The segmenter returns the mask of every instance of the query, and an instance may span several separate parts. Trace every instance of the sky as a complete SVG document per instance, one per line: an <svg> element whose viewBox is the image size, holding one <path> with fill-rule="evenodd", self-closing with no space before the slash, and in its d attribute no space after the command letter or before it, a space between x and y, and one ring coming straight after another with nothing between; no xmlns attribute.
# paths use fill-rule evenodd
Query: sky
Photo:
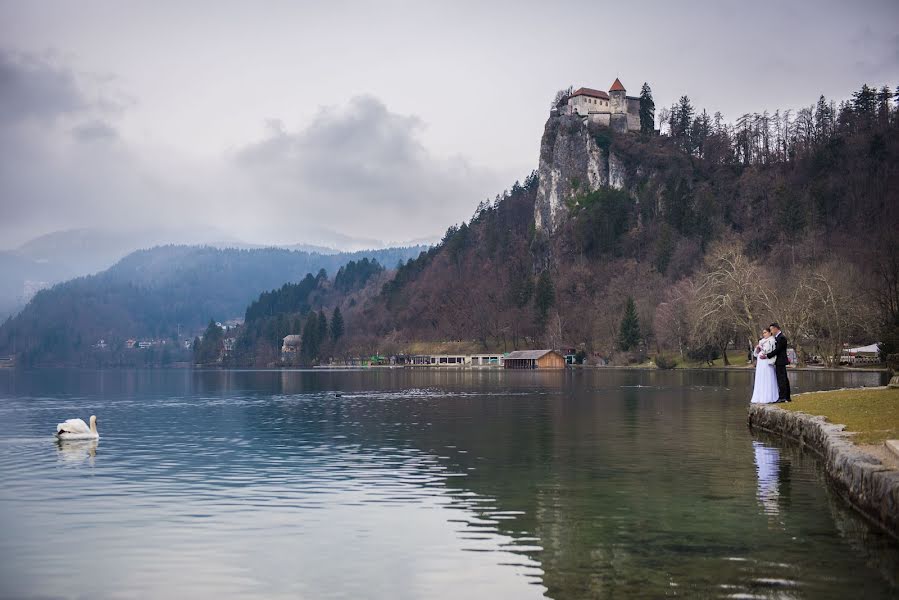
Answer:
<svg viewBox="0 0 899 600"><path fill-rule="evenodd" d="M469 219L479 201L496 196L537 167L540 138L554 92L569 85L607 89L617 76L634 96L645 80L651 85L658 110L686 93L699 106L733 121L743 113L807 106L822 95L842 101L864 83L899 85L899 3L894 0L802 1L566 2L382 1L378 2L72 1L0 2L0 248L12 248L44 232L77 228L178 230L261 244L319 244L346 247L438 239L448 226Z"/></svg>

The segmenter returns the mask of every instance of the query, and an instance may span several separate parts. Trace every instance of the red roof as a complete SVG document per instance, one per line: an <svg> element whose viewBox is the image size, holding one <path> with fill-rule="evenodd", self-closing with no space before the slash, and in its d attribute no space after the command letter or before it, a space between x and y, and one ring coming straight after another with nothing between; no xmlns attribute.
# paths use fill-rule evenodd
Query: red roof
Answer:
<svg viewBox="0 0 899 600"><path fill-rule="evenodd" d="M625 87L622 84L618 78L616 78L616 79L609 90L610 92L615 91L626 91Z"/></svg>
<svg viewBox="0 0 899 600"><path fill-rule="evenodd" d="M582 87L577 90L571 94L571 97L581 96L585 96L603 99L610 99L606 92L593 89L587 88Z"/></svg>

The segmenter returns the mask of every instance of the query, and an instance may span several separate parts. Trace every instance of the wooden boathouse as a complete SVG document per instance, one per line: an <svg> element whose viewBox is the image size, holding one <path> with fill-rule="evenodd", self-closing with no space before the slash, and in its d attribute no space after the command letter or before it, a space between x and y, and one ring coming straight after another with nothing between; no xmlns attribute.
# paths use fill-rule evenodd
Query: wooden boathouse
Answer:
<svg viewBox="0 0 899 600"><path fill-rule="evenodd" d="M558 352L554 350L547 349L541 350L512 351L504 358L504 367L507 369L561 369L565 367L565 358Z"/></svg>

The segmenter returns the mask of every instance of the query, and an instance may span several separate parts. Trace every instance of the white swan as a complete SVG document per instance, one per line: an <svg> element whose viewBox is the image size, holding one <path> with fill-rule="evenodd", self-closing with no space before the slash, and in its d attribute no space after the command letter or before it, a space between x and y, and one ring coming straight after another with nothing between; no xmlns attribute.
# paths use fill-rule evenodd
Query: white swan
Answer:
<svg viewBox="0 0 899 600"><path fill-rule="evenodd" d="M90 427L81 419L70 419L57 425L57 429L56 436L62 440L74 440L99 439L99 435L96 426L97 420L96 416L91 415L89 420L90 422Z"/></svg>

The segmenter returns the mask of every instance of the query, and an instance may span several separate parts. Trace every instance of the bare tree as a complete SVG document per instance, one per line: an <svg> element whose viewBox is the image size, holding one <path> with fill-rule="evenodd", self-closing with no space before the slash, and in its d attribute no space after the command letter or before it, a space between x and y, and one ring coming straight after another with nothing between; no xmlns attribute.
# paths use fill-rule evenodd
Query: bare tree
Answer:
<svg viewBox="0 0 899 600"><path fill-rule="evenodd" d="M743 253L738 243L726 241L715 245L708 254L705 271L700 274L697 289L697 309L695 317L699 322L730 322L739 335L745 335L749 344L755 342L762 319L776 312L771 308L776 305L776 297L771 290L766 272L758 265L749 260Z"/></svg>

